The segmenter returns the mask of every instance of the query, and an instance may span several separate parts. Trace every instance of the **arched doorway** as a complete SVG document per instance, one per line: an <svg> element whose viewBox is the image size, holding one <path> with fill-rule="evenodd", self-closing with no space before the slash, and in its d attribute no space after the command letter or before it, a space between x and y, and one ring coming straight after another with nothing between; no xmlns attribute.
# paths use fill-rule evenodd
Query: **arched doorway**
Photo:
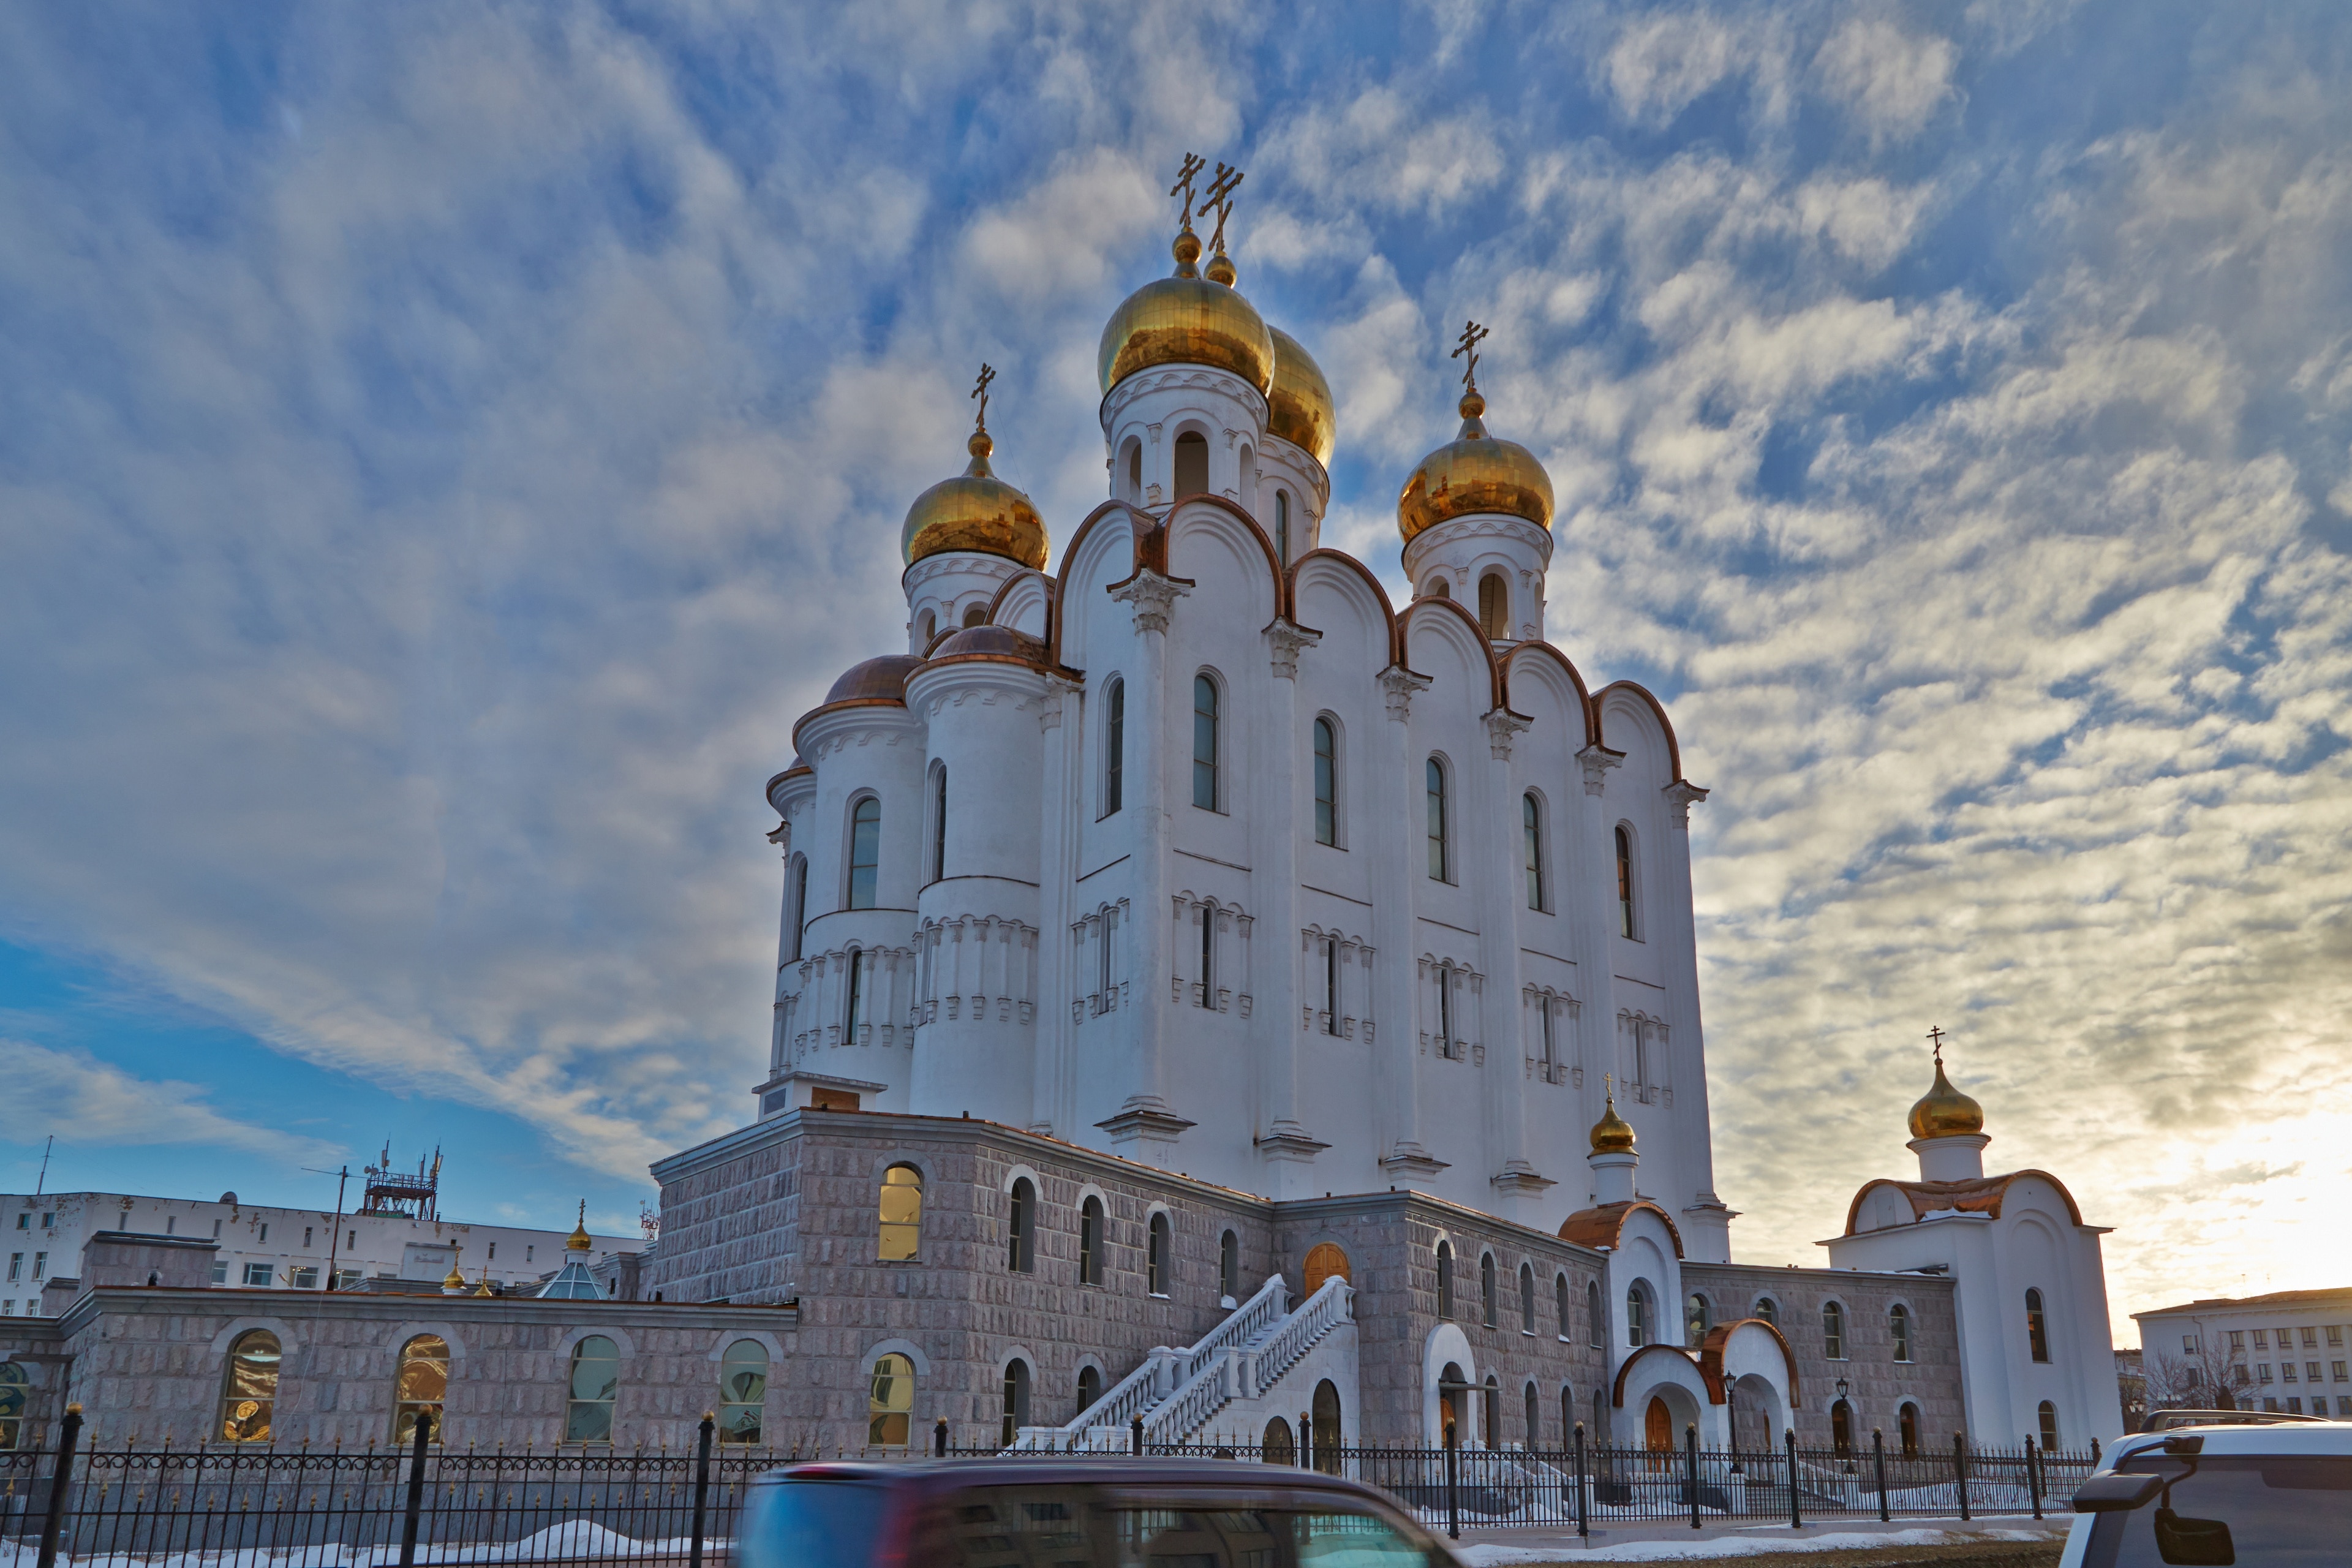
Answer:
<svg viewBox="0 0 2352 1568"><path fill-rule="evenodd" d="M1286 1465L1295 1463L1296 1449L1290 1427L1284 1418L1277 1416L1267 1421L1262 1436L1261 1456L1265 1463Z"/></svg>
<svg viewBox="0 0 2352 1568"><path fill-rule="evenodd" d="M1451 1447L1459 1446L1466 1427L1465 1408L1467 1391L1463 1372L1458 1363L1449 1362L1443 1367L1440 1376L1440 1414L1443 1446Z"/></svg>
<svg viewBox="0 0 2352 1568"><path fill-rule="evenodd" d="M1352 1284L1352 1276L1349 1258L1344 1250L1334 1243L1323 1242L1310 1248L1304 1260L1302 1295L1310 1297L1330 1278L1335 1276Z"/></svg>
<svg viewBox="0 0 2352 1568"><path fill-rule="evenodd" d="M1780 1396L1769 1382L1753 1373L1738 1378L1728 1392L1734 1447L1740 1455L1769 1457L1777 1448L1781 1419Z"/></svg>
<svg viewBox="0 0 2352 1568"><path fill-rule="evenodd" d="M1831 1421L1833 1453L1840 1459L1852 1458L1853 1451L1853 1422L1852 1407L1846 1400L1841 1398L1832 1405Z"/></svg>
<svg viewBox="0 0 2352 1568"><path fill-rule="evenodd" d="M1672 1414L1664 1398L1654 1395L1647 1404L1643 1418L1643 1447L1654 1454L1670 1453L1675 1447Z"/></svg>
<svg viewBox="0 0 2352 1568"><path fill-rule="evenodd" d="M1339 1474L1340 1470L1339 1453L1342 1442L1342 1414L1339 1395L1335 1384L1328 1379L1318 1383L1311 1403L1313 1468L1325 1473Z"/></svg>

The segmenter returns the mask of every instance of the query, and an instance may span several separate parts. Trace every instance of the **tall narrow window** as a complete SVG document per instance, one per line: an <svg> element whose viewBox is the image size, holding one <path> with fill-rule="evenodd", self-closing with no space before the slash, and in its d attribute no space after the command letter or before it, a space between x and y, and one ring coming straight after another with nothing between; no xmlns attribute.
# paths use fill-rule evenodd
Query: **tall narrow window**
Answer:
<svg viewBox="0 0 2352 1568"><path fill-rule="evenodd" d="M2046 1452L2056 1449L2060 1447L2060 1435L2057 1414L2054 1405L2048 1401L2042 1401L2038 1407L2039 1437L2041 1447ZM2315 1401L2315 1409L2319 1408L2318 1402Z"/></svg>
<svg viewBox="0 0 2352 1568"><path fill-rule="evenodd" d="M1916 1405L1906 1403L1900 1407L1898 1417L1898 1436L1901 1452L1904 1458L1917 1458L1919 1450L1920 1417Z"/></svg>
<svg viewBox="0 0 2352 1568"><path fill-rule="evenodd" d="M1437 1034L1442 1054L1450 1054L1450 1047L1454 1037L1453 1028L1451 972L1450 965L1441 965L1437 971Z"/></svg>
<svg viewBox="0 0 2352 1568"><path fill-rule="evenodd" d="M29 1380L25 1369L14 1363L0 1363L0 1451L14 1451L21 1446L26 1434L24 1420L28 1400Z"/></svg>
<svg viewBox="0 0 2352 1568"><path fill-rule="evenodd" d="M787 950L786 963L802 960L806 914L808 865L806 857L795 855L788 871L788 904L785 938Z"/></svg>
<svg viewBox="0 0 2352 1568"><path fill-rule="evenodd" d="M1891 1308L1889 1313L1889 1328L1893 1349L1893 1360L1898 1363L1907 1363L1912 1360L1911 1335L1911 1321L1907 1308L1898 1303Z"/></svg>
<svg viewBox="0 0 2352 1568"><path fill-rule="evenodd" d="M1289 498L1286 490L1277 489L1275 496L1276 534L1276 552L1281 563L1286 568L1291 559L1290 514Z"/></svg>
<svg viewBox="0 0 2352 1568"><path fill-rule="evenodd" d="M1849 1402L1842 1398L1833 1403L1831 1412L1833 1457L1840 1459L1851 1458L1853 1451L1853 1412Z"/></svg>
<svg viewBox="0 0 2352 1568"><path fill-rule="evenodd" d="M1129 504L1140 506L1144 499L1140 443L1131 441L1127 447L1127 490L1126 499Z"/></svg>
<svg viewBox="0 0 2352 1568"><path fill-rule="evenodd" d="M1123 803L1124 680L1113 679L1106 690L1104 797L1103 816L1118 814Z"/></svg>
<svg viewBox="0 0 2352 1568"><path fill-rule="evenodd" d="M1339 969L1339 941L1337 935L1324 939L1324 993L1325 1033L1335 1037L1339 1036L1342 1028L1340 1001Z"/></svg>
<svg viewBox="0 0 2352 1568"><path fill-rule="evenodd" d="M1011 1272L1025 1273L1034 1271L1034 1237L1037 1218L1035 1187L1026 1177L1014 1180L1010 1194L1007 1236L1007 1267Z"/></svg>
<svg viewBox="0 0 2352 1568"><path fill-rule="evenodd" d="M1018 1438L1021 1428L1029 1425L1031 1374L1026 1362L1017 1358L1008 1364L1003 1374L1002 1416L1000 1436L1002 1447L1010 1448Z"/></svg>
<svg viewBox="0 0 2352 1568"><path fill-rule="evenodd" d="M1446 779L1443 764L1433 756L1425 763L1426 821L1428 876L1433 879L1448 880Z"/></svg>
<svg viewBox="0 0 2352 1568"><path fill-rule="evenodd" d="M1638 1348L1649 1342L1647 1298L1638 1282L1628 1289L1626 1305L1628 1324L1627 1345Z"/></svg>
<svg viewBox="0 0 2352 1568"><path fill-rule="evenodd" d="M1117 997L1112 941L1115 916L1113 911L1106 908L1097 923L1097 978L1102 1011L1113 1010Z"/></svg>
<svg viewBox="0 0 2352 1568"><path fill-rule="evenodd" d="M934 826L930 874L930 880L940 880L945 878L945 852L947 838L948 807L948 770L942 762L937 766L934 788Z"/></svg>
<svg viewBox="0 0 2352 1568"><path fill-rule="evenodd" d="M1482 1413L1483 1440L1489 1450L1500 1447L1500 1390L1497 1377L1490 1373L1483 1388Z"/></svg>
<svg viewBox="0 0 2352 1568"><path fill-rule="evenodd" d="M1825 1359L1834 1361L1845 1359L1844 1334L1844 1316L1842 1305L1834 1300L1824 1304L1822 1310L1822 1331Z"/></svg>
<svg viewBox="0 0 2352 1568"><path fill-rule="evenodd" d="M1082 1415L1100 1400L1102 1389L1102 1375L1098 1368L1090 1364L1080 1368L1077 1379L1076 1414Z"/></svg>
<svg viewBox="0 0 2352 1568"><path fill-rule="evenodd" d="M1487 1328L1495 1328L1498 1321L1496 1271L1492 1254L1482 1254L1481 1264L1482 1325Z"/></svg>
<svg viewBox="0 0 2352 1568"><path fill-rule="evenodd" d="M581 1340L572 1352L563 1442L570 1444L608 1444L612 1440L617 1394L619 1358L616 1343L604 1336L592 1335Z"/></svg>
<svg viewBox="0 0 2352 1568"><path fill-rule="evenodd" d="M1570 1303L1570 1285L1565 1272L1555 1275L1555 1306L1558 1328L1557 1338L1562 1342L1570 1342L1572 1333Z"/></svg>
<svg viewBox="0 0 2352 1568"><path fill-rule="evenodd" d="M1189 496L1205 493L1209 488L1209 451L1206 438L1197 432L1187 431L1176 438L1173 449L1174 498L1181 500Z"/></svg>
<svg viewBox="0 0 2352 1568"><path fill-rule="evenodd" d="M1547 1081L1559 1081L1555 1028L1550 998L1547 996L1538 996L1538 1003L1544 1075Z"/></svg>
<svg viewBox="0 0 2352 1568"><path fill-rule="evenodd" d="M1313 725L1314 759L1315 823L1316 842L1322 845L1337 847L1337 804L1336 728L1328 719L1318 717Z"/></svg>
<svg viewBox="0 0 2352 1568"><path fill-rule="evenodd" d="M1215 681L1204 674L1196 676L1193 690L1193 740L1192 803L1197 808L1215 811L1219 804L1219 695Z"/></svg>
<svg viewBox="0 0 2352 1568"><path fill-rule="evenodd" d="M1587 1294L1588 1331L1588 1345L1593 1349L1602 1349L1605 1345L1605 1321L1602 1297L1598 1281L1588 1282Z"/></svg>
<svg viewBox="0 0 2352 1568"><path fill-rule="evenodd" d="M1506 582L1499 574L1490 572L1480 579L1478 594L1478 610L1481 627L1490 640L1508 640L1509 635L1508 595Z"/></svg>
<svg viewBox="0 0 2352 1568"><path fill-rule="evenodd" d="M1214 943L1215 910L1204 905L1200 911L1201 940L1199 1003L1203 1008L1214 1010L1217 1005L1214 968Z"/></svg>
<svg viewBox="0 0 2352 1568"><path fill-rule="evenodd" d="M441 1337L425 1333L410 1339L401 1347L395 1373L394 1444L404 1449L413 1446L418 1417L429 1417L428 1442L438 1443L444 1439L443 1420L449 1370L449 1350Z"/></svg>
<svg viewBox="0 0 2352 1568"><path fill-rule="evenodd" d="M226 1369L218 1426L220 1440L237 1443L268 1441L273 1436L274 1404L279 1379L281 1351L277 1336L266 1330L253 1330L240 1336L233 1344Z"/></svg>
<svg viewBox="0 0 2352 1568"><path fill-rule="evenodd" d="M1622 935L1629 939L1636 937L1636 921L1633 848L1630 832L1624 826L1615 828L1614 839L1616 861L1617 891Z"/></svg>
<svg viewBox="0 0 2352 1568"><path fill-rule="evenodd" d="M844 1021L845 1028L845 1043L856 1044L863 1016L864 952L853 945L846 952L845 960L846 970Z"/></svg>
<svg viewBox="0 0 2352 1568"><path fill-rule="evenodd" d="M922 1179L919 1172L910 1165L896 1164L885 1171L879 1196L879 1237L877 1261L908 1261L919 1257L923 1200Z"/></svg>
<svg viewBox="0 0 2352 1568"><path fill-rule="evenodd" d="M930 645L937 637L937 617L935 612L926 611L919 623L919 650L927 654Z"/></svg>
<svg viewBox="0 0 2352 1568"><path fill-rule="evenodd" d="M1536 1285L1531 1265L1523 1262L1519 1274L1519 1286L1521 1318L1521 1331L1525 1334L1533 1335L1536 1326Z"/></svg>
<svg viewBox="0 0 2352 1568"><path fill-rule="evenodd" d="M1531 1450L1538 1445L1540 1434L1540 1402L1536 1384L1531 1381L1526 1384L1523 1394L1525 1429L1525 1446Z"/></svg>
<svg viewBox="0 0 2352 1568"><path fill-rule="evenodd" d="M1440 1240L1435 1248L1436 1289L1436 1315L1441 1320L1450 1320L1454 1316L1454 1264L1453 1252L1449 1243Z"/></svg>
<svg viewBox="0 0 2352 1568"><path fill-rule="evenodd" d="M1523 831L1527 899L1529 909L1543 910L1546 907L1543 866L1543 849L1540 808L1537 796L1531 792L1523 796Z"/></svg>
<svg viewBox="0 0 2352 1568"><path fill-rule="evenodd" d="M870 795L860 799L853 810L846 908L853 910L876 908L880 808L878 799Z"/></svg>
<svg viewBox="0 0 2352 1568"><path fill-rule="evenodd" d="M1078 1270L1080 1284L1098 1287L1103 1281L1105 1235L1105 1214L1101 1199L1089 1195L1083 1201L1080 1219Z"/></svg>
<svg viewBox="0 0 2352 1568"><path fill-rule="evenodd" d="M719 1403L716 1415L718 1441L722 1444L754 1445L761 1441L769 1363L767 1349L756 1340L743 1339L730 1343L721 1361Z"/></svg>
<svg viewBox="0 0 2352 1568"><path fill-rule="evenodd" d="M1240 1267L1238 1237L1235 1232L1228 1229L1222 1234L1220 1245L1220 1297L1237 1300L1240 1287Z"/></svg>
<svg viewBox="0 0 2352 1568"><path fill-rule="evenodd" d="M2037 1289L2030 1289L2024 1293L2031 1359L2037 1363L2047 1363L2051 1361L2042 1294Z"/></svg>
<svg viewBox="0 0 2352 1568"><path fill-rule="evenodd" d="M915 1375L912 1361L903 1354L892 1353L878 1357L873 1367L869 1388L869 1415L868 1446L878 1447L907 1447L909 1442Z"/></svg>
<svg viewBox="0 0 2352 1568"><path fill-rule="evenodd" d="M1694 1292L1687 1297L1685 1307L1685 1345L1691 1348L1699 1348L1713 1325L1711 1305L1705 1294Z"/></svg>
<svg viewBox="0 0 2352 1568"><path fill-rule="evenodd" d="M1157 1211L1150 1217L1148 1229L1147 1266L1147 1292L1155 1296L1170 1296L1172 1272L1172 1234L1168 1214Z"/></svg>

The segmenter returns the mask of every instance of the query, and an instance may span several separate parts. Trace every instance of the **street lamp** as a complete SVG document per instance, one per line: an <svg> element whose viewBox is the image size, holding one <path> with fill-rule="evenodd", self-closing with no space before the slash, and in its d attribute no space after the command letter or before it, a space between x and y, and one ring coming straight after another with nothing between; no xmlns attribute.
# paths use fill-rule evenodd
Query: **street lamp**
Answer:
<svg viewBox="0 0 2352 1568"><path fill-rule="evenodd" d="M1847 1426L1848 1440L1845 1455L1845 1473L1851 1475L1854 1473L1851 1452L1852 1414L1849 1406L1847 1413ZM1839 1401L1842 1405L1845 1403L1849 1391L1849 1382L1842 1376L1836 1381L1835 1387Z"/></svg>

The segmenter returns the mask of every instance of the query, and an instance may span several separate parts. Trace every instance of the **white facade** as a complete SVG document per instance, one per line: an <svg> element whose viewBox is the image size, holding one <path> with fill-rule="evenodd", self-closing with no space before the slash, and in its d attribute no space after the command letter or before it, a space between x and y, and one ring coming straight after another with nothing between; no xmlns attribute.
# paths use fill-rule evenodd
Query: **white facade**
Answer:
<svg viewBox="0 0 2352 1568"><path fill-rule="evenodd" d="M2204 1373L2208 1386L2227 1375L2236 1405L2352 1419L2352 1288L2278 1292L2251 1298L2210 1300L2132 1314L2142 1332L2143 1368L2150 1383L2152 1404L2162 1384L2171 1403L2188 1403L2187 1391L2169 1388L2188 1368ZM2210 1394L2192 1402L2210 1404Z"/></svg>
<svg viewBox="0 0 2352 1568"><path fill-rule="evenodd" d="M332 1212L111 1193L78 1192L44 1194L0 1194L0 1252L6 1259L0 1281L0 1316L39 1315L43 1289L50 1278L78 1276L84 1244L96 1233L116 1231L219 1241L213 1266L213 1283L283 1289L323 1289L330 1266L349 1283L379 1277L438 1283L454 1264L473 1282L487 1269L493 1283L537 1279L563 1267L565 1232L386 1215L343 1214L339 1222ZM595 1237L599 1255L640 1251L642 1237Z"/></svg>

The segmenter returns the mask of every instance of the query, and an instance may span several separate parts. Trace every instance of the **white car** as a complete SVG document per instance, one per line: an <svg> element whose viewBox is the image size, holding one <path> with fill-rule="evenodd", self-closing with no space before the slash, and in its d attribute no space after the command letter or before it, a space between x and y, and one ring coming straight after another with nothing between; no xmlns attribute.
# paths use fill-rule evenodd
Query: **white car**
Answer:
<svg viewBox="0 0 2352 1568"><path fill-rule="evenodd" d="M2218 1424L2189 1424L2121 1437L2105 1456L2103 1467L2079 1488L2061 1568L2309 1568L2352 1563L2352 1423L2175 1412L2173 1419L2202 1417Z"/></svg>

